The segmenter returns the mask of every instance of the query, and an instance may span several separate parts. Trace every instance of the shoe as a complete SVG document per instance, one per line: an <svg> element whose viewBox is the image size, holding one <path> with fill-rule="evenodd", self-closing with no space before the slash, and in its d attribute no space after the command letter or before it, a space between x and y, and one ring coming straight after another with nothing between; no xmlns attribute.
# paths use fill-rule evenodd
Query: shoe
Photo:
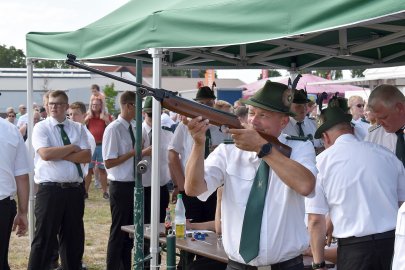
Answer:
<svg viewBox="0 0 405 270"><path fill-rule="evenodd" d="M88 199L88 194L87 191L84 195L84 199Z"/></svg>
<svg viewBox="0 0 405 270"><path fill-rule="evenodd" d="M103 198L107 200L110 198L109 194L106 192L103 193Z"/></svg>

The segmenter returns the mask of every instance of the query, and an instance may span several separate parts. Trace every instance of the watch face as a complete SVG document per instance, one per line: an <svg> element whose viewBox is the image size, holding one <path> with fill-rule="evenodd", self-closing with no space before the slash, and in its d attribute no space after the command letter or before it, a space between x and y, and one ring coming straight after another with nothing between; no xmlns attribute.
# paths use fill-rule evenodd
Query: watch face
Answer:
<svg viewBox="0 0 405 270"><path fill-rule="evenodd" d="M261 158L267 155L271 152L272 145L269 143L265 144L264 144L261 149L258 155L259 158Z"/></svg>
<svg viewBox="0 0 405 270"><path fill-rule="evenodd" d="M262 146L262 151L264 154L268 154L270 152L271 148L271 144L266 144Z"/></svg>

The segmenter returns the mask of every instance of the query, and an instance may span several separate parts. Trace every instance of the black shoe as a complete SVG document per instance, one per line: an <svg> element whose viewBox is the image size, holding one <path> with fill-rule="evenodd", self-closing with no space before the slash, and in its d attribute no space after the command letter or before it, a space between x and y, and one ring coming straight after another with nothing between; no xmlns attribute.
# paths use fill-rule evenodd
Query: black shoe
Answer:
<svg viewBox="0 0 405 270"><path fill-rule="evenodd" d="M106 192L103 193L103 198L107 200L110 198L108 193Z"/></svg>

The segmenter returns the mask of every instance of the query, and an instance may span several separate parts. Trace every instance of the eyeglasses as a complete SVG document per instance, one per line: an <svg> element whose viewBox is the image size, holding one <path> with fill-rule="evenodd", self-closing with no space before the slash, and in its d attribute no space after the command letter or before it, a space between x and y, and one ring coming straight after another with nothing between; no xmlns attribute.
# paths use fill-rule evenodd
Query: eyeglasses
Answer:
<svg viewBox="0 0 405 270"><path fill-rule="evenodd" d="M65 104L67 103L59 103L49 102L48 105L50 107L55 107L53 106L57 107L60 107Z"/></svg>
<svg viewBox="0 0 405 270"><path fill-rule="evenodd" d="M13 115L8 115L8 117L16 118L15 117L17 116Z"/></svg>
<svg viewBox="0 0 405 270"><path fill-rule="evenodd" d="M355 106L359 108L364 108L365 105L363 104L356 104Z"/></svg>

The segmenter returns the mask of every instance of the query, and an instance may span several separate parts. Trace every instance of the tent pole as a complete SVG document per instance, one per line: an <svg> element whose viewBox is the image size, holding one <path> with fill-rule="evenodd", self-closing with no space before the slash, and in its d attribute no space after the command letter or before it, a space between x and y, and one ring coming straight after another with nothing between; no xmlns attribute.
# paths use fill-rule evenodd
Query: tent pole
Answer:
<svg viewBox="0 0 405 270"><path fill-rule="evenodd" d="M143 262L144 258L144 189L142 183L142 174L136 170L136 166L142 159L142 140L139 138L142 138L142 96L136 95L136 139L136 143L135 148L136 152L136 156L134 160L135 183L134 192L134 231L135 229L134 238L134 251L133 256L134 268L132 269L139 270L144 270L144 264ZM136 60L136 83L142 83L142 60Z"/></svg>
<svg viewBox="0 0 405 270"><path fill-rule="evenodd" d="M159 253L159 233L160 223L159 219L160 197L160 166L159 162L160 150L160 141L161 119L161 104L155 99L153 99L152 108L152 154L151 179L152 177L151 186L151 236L150 249L152 258L151 263L151 269L159 269L158 257ZM161 88L161 80L162 58L163 58L162 49L153 48L148 50L148 53L152 55L153 61L153 88Z"/></svg>
<svg viewBox="0 0 405 270"><path fill-rule="evenodd" d="M28 154L30 158L34 158L34 151L32 145L33 123L33 74L34 59L30 58L26 58L27 72L27 96L28 130L28 139L27 137L28 143ZM29 227L29 234L30 244L33 240L35 227L34 228L35 218L34 214L35 204L35 189L33 176L33 172L29 172L29 183L30 187L29 196L29 211L28 215Z"/></svg>

